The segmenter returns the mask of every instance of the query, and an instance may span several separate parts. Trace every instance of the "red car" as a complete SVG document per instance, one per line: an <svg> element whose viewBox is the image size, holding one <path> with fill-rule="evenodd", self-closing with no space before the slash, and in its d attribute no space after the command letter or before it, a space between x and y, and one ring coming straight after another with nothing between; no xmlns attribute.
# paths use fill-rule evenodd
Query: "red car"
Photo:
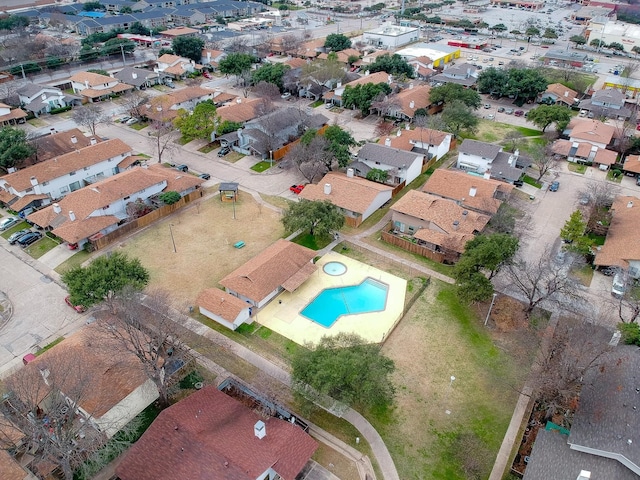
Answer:
<svg viewBox="0 0 640 480"><path fill-rule="evenodd" d="M524 115L524 111L520 110L518 110L514 112L514 115L520 117Z"/></svg>
<svg viewBox="0 0 640 480"><path fill-rule="evenodd" d="M203 76L208 79L212 78L211 77L211 76L208 71L203 71Z"/></svg>
<svg viewBox="0 0 640 480"><path fill-rule="evenodd" d="M66 296L64 300L66 304L72 308L78 313L82 313L86 311L85 307L81 305L73 305L73 304L70 299L70 296Z"/></svg>
<svg viewBox="0 0 640 480"><path fill-rule="evenodd" d="M292 185L289 190L296 194L300 194L303 189L304 189L305 185L302 184L298 185Z"/></svg>

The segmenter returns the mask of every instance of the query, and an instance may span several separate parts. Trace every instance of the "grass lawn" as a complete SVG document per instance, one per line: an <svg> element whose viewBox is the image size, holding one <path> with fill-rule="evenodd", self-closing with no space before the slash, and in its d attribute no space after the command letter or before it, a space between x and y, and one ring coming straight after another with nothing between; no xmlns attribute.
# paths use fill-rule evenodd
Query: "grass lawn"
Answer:
<svg viewBox="0 0 640 480"><path fill-rule="evenodd" d="M193 305L199 292L206 288L215 287L219 280L273 243L277 239L282 237L284 231L278 213L255 202L251 195L240 192L235 207L235 220L233 216L234 207L232 202L221 202L219 197L200 200L166 218L155 223L136 235L114 244L110 249L123 252L140 259L142 263L150 272L150 286L162 288L172 293L175 299L187 305ZM241 240L247 242L243 249L235 249L232 245ZM170 228L170 224L177 251L174 254Z"/></svg>
<svg viewBox="0 0 640 480"><path fill-rule="evenodd" d="M229 163L234 163L243 158L246 156L236 151L232 151L222 158Z"/></svg>
<svg viewBox="0 0 640 480"><path fill-rule="evenodd" d="M333 239L329 236L330 237L320 239L307 233L303 233L292 239L292 242L304 246L313 250L319 250L327 246Z"/></svg>
<svg viewBox="0 0 640 480"><path fill-rule="evenodd" d="M182 136L175 140L175 144L176 143L180 145L183 146L192 141L194 139L187 138Z"/></svg>
<svg viewBox="0 0 640 480"><path fill-rule="evenodd" d="M598 235L591 233L585 235L591 240L591 244L594 246L599 246L604 245L606 237L606 236L602 235Z"/></svg>
<svg viewBox="0 0 640 480"><path fill-rule="evenodd" d="M395 462L401 479L467 479L462 468L463 458L471 456L482 464L482 470L477 478L487 478L507 427L517 398L517 393L512 386L519 386L528 370L527 363L508 354L508 349L497 347L478 315L458 302L454 287L434 280L383 345L383 353L395 361L396 369L393 380L398 390L393 411L372 413L366 415L381 434Z"/></svg>
<svg viewBox="0 0 640 480"><path fill-rule="evenodd" d="M325 102L322 100L317 100L309 105L310 107L315 108L316 108L323 105Z"/></svg>
<svg viewBox="0 0 640 480"><path fill-rule="evenodd" d="M587 165L579 164L571 162L567 162L568 169L573 172L581 174L585 173L587 169Z"/></svg>
<svg viewBox="0 0 640 480"><path fill-rule="evenodd" d="M261 161L250 168L253 170L260 173L265 171L271 167L271 162L269 161Z"/></svg>
<svg viewBox="0 0 640 480"><path fill-rule="evenodd" d="M34 118L29 120L26 122L34 127L42 127L47 125L48 124L41 119L39 118Z"/></svg>
<svg viewBox="0 0 640 480"><path fill-rule="evenodd" d="M585 287L589 287L593 277L594 270L589 265L585 265L580 268L571 270L571 275L579 280L581 284L585 286Z"/></svg>
<svg viewBox="0 0 640 480"><path fill-rule="evenodd" d="M538 130L526 127L515 127L515 131L516 130L526 137L535 136L540 136L544 133L540 130Z"/></svg>
<svg viewBox="0 0 640 480"><path fill-rule="evenodd" d="M214 150L220 146L219 142L211 142L197 150L202 153L209 153Z"/></svg>
<svg viewBox="0 0 640 480"><path fill-rule="evenodd" d="M62 337L56 338L57 339L35 352L34 356L38 356L42 354L53 347L61 342L66 338Z"/></svg>
<svg viewBox="0 0 640 480"><path fill-rule="evenodd" d="M80 250L72 256L59 265L54 269L59 275L70 269L81 265L90 258L91 254L85 250Z"/></svg>
<svg viewBox="0 0 640 480"><path fill-rule="evenodd" d="M147 127L150 124L147 122L140 122L129 125L129 127L135 130L139 131Z"/></svg>
<svg viewBox="0 0 640 480"><path fill-rule="evenodd" d="M34 243L25 249L26 253L27 253L35 259L42 257L46 253L54 248L60 244L46 235L44 237Z"/></svg>
<svg viewBox="0 0 640 480"><path fill-rule="evenodd" d="M20 230L30 228L30 225L25 221L23 221L2 232L1 236L6 239L7 239L14 233Z"/></svg>
<svg viewBox="0 0 640 480"><path fill-rule="evenodd" d="M525 175L524 179L523 177L523 182L535 187L536 188L540 189L542 186L543 185L539 182L538 182L533 178L527 175Z"/></svg>
<svg viewBox="0 0 640 480"><path fill-rule="evenodd" d="M607 180L620 184L622 180L623 175L621 172L614 170L608 170L607 174L606 176ZM617 174L613 172L618 172L618 174Z"/></svg>

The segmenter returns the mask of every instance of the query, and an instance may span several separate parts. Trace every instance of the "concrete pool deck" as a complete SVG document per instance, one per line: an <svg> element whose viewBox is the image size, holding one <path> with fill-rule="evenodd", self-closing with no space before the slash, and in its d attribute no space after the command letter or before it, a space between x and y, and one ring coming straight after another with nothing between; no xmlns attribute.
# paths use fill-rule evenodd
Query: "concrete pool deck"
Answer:
<svg viewBox="0 0 640 480"><path fill-rule="evenodd" d="M329 252L317 261L318 270L310 277L293 293L285 291L277 296L254 317L255 321L301 345L307 342L318 343L323 335L333 335L343 332L356 333L371 343L379 343L385 338L397 320L401 318L404 306L407 282L403 279L335 252ZM341 316L330 328L324 327L301 315L300 312L324 289L360 284L367 276L386 284L389 288L384 311ZM347 272L338 276L333 276L323 272L323 265L332 261L340 262L347 266Z"/></svg>

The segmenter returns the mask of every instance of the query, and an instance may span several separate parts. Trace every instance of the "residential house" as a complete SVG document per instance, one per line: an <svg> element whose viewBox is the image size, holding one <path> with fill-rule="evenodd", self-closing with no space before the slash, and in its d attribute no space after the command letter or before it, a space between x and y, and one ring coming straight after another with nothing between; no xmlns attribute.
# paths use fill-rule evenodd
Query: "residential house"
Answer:
<svg viewBox="0 0 640 480"><path fill-rule="evenodd" d="M355 176L352 169L348 169L347 175L337 172L328 172L317 185L311 184L307 185L298 196L302 199L316 201L329 201L340 209L345 217L345 222L348 226L357 227L365 220L390 200L391 201L393 188L389 186L374 182Z"/></svg>
<svg viewBox="0 0 640 480"><path fill-rule="evenodd" d="M585 376L580 394L579 405L575 413L570 431L539 428L524 476L524 480L569 479L585 480L598 479L635 480L640 476L640 447L637 436L637 408L638 390L637 373L640 366L640 358L637 353L637 346L619 345L597 359L600 367L590 369Z"/></svg>
<svg viewBox="0 0 640 480"><path fill-rule="evenodd" d="M436 169L422 188L423 192L446 199L452 200L465 209L486 215L491 216L497 213L502 203L508 199L514 187L510 184L469 174L459 170Z"/></svg>
<svg viewBox="0 0 640 480"><path fill-rule="evenodd" d="M613 144L615 131L615 127L596 120L588 119L573 119L567 127L569 140L573 142L587 142L600 148L604 149L608 146Z"/></svg>
<svg viewBox="0 0 640 480"><path fill-rule="evenodd" d="M174 79L181 79L185 78L187 74L192 73L195 69L195 65L192 60L172 54L164 54L157 59L157 68L153 69L157 72L162 73L171 77Z"/></svg>
<svg viewBox="0 0 640 480"><path fill-rule="evenodd" d="M279 239L256 256L222 279L220 283L226 290L226 292L253 306L260 308L264 306L283 290L294 291L316 271L317 267L312 261L316 254L315 251L283 239Z"/></svg>
<svg viewBox="0 0 640 480"><path fill-rule="evenodd" d="M538 100L539 103L562 105L569 107L575 106L579 102L577 92L559 83L548 84L546 91L540 94Z"/></svg>
<svg viewBox="0 0 640 480"><path fill-rule="evenodd" d="M433 68L433 60L426 56L419 56L409 60L407 63L413 67L416 75L416 78L420 80L429 80L436 72Z"/></svg>
<svg viewBox="0 0 640 480"><path fill-rule="evenodd" d="M155 165L149 168L141 167L133 168L80 189L71 193L58 202L48 206L28 216L29 220L43 228L52 230L54 234L70 244L83 245L91 240L105 235L115 230L128 218L127 205L137 201L147 202L150 198L164 191L176 191L183 196L198 188L205 180L159 165Z"/></svg>
<svg viewBox="0 0 640 480"><path fill-rule="evenodd" d="M72 105L79 105L81 101L80 97L63 93L59 88L39 85L32 83L28 83L16 90L22 108L32 113L37 117L42 114L48 113L53 109L61 108Z"/></svg>
<svg viewBox="0 0 640 480"><path fill-rule="evenodd" d="M420 127L413 129L398 130L398 134L385 138L381 138L378 142L386 146L411 152L422 153L429 160L434 159L438 159L450 151L452 143L452 134L448 132L444 132Z"/></svg>
<svg viewBox="0 0 640 480"><path fill-rule="evenodd" d="M122 83L129 85L139 90L149 88L155 85L163 84L165 79L165 75L157 72L135 67L125 67L113 76Z"/></svg>
<svg viewBox="0 0 640 480"><path fill-rule="evenodd" d="M15 125L19 123L25 123L25 119L28 115L24 111L19 108L12 109L10 106L0 102L0 126L4 126Z"/></svg>
<svg viewBox="0 0 640 480"><path fill-rule="evenodd" d="M31 139L30 143L35 148L35 152L31 159L31 163L37 163L75 151L103 141L99 136L86 136L78 127L62 132L53 131L47 134Z"/></svg>
<svg viewBox="0 0 640 480"><path fill-rule="evenodd" d="M640 176L640 155L628 155L624 161L623 170L626 173L635 174L636 177Z"/></svg>
<svg viewBox="0 0 640 480"><path fill-rule="evenodd" d="M405 89L398 93L387 96L384 101L372 103L372 111L384 116L396 118L405 121L412 122L418 110L423 110L429 114L433 114L437 113L437 109L432 107L429 98L431 87L427 85L414 86L411 82L409 88Z"/></svg>
<svg viewBox="0 0 640 480"><path fill-rule="evenodd" d="M6 449L0 449L0 473L1 471L3 480L37 480L37 477L31 472L27 471Z"/></svg>
<svg viewBox="0 0 640 480"><path fill-rule="evenodd" d="M245 323L250 324L254 322L251 316L251 305L235 296L217 288L211 288L202 291L198 296L196 302L199 308L201 314L211 319L232 330L236 330L241 325Z"/></svg>
<svg viewBox="0 0 640 480"><path fill-rule="evenodd" d="M591 98L581 101L579 107L590 112L590 116L601 118L626 119L632 114L631 110L627 108L625 102L626 98L622 91L614 88L608 88L606 89L598 90L594 92Z"/></svg>
<svg viewBox="0 0 640 480"><path fill-rule="evenodd" d="M224 51L209 49L202 49L201 61L200 62L203 66L208 67L215 71L218 69L219 62L226 57L226 53Z"/></svg>
<svg viewBox="0 0 640 480"><path fill-rule="evenodd" d="M149 379L136 356L132 353L123 350L116 345L118 340L102 331L100 326L94 323L84 327L32 360L14 375L24 375L22 382L16 382L18 389L11 393L19 398L28 398L31 402L34 390L31 386L22 391L19 386L25 384L24 380L28 380L33 384L40 384L39 390L42 394L38 402L43 417L47 414L49 402L47 397L61 395L68 398L67 403L74 411L71 417L77 416L99 432L110 438L158 398L158 391L153 381ZM60 400L51 400L53 406L60 407ZM74 375L64 372L73 365ZM46 379L53 379L54 383L51 387Z"/></svg>
<svg viewBox="0 0 640 480"><path fill-rule="evenodd" d="M342 95L346 87L355 87L358 85L365 85L370 83L375 84L384 83L391 84L393 77L385 72L370 73L367 71L364 76L349 82L343 85L341 82L338 82L334 90L323 95L324 100L337 105L342 105Z"/></svg>
<svg viewBox="0 0 640 480"><path fill-rule="evenodd" d="M91 72L78 72L70 78L71 85L74 93L79 93L91 102L103 100L113 95L116 95L134 89L131 85L120 83L119 79Z"/></svg>
<svg viewBox="0 0 640 480"><path fill-rule="evenodd" d="M266 108L264 100L259 98L251 99L244 99L238 98L232 102L217 109L216 112L223 122L224 121L242 123L250 121L263 114Z"/></svg>
<svg viewBox="0 0 640 480"><path fill-rule="evenodd" d="M150 120L163 123L171 123L181 108L191 112L197 104L209 100L214 100L215 96L220 93L213 90L203 88L198 86L181 89L171 93L152 98L149 103L140 107L140 112L142 116Z"/></svg>
<svg viewBox="0 0 640 480"><path fill-rule="evenodd" d="M354 57L360 60L361 52L353 48L349 48L338 52L335 52L337 61L344 64L350 64L349 59ZM329 53L320 53L317 58L324 60L328 59Z"/></svg>
<svg viewBox="0 0 640 480"><path fill-rule="evenodd" d="M134 11L131 15L138 22L148 29L160 29L166 26L174 9L154 8L152 10L144 11ZM135 2L134 5L139 5L145 2Z"/></svg>
<svg viewBox="0 0 640 480"><path fill-rule="evenodd" d="M119 13L124 7L128 7L131 11L139 11L145 7L141 5L139 6L136 4L132 5L132 1L131 3L130 0L105 0L102 4L105 8L107 12L114 13Z"/></svg>
<svg viewBox="0 0 640 480"><path fill-rule="evenodd" d="M606 170L616 163L618 157L618 153L614 151L602 148L587 142L574 142L562 139L557 139L552 146L552 152L557 156L563 158L572 163L593 164L597 166L602 170Z"/></svg>
<svg viewBox="0 0 640 480"><path fill-rule="evenodd" d="M194 37L198 34L198 30L184 26L181 26L176 28L170 29L160 32L160 35L164 38L170 40L180 37ZM174 5L167 5L162 7L164 8L177 7Z"/></svg>
<svg viewBox="0 0 640 480"><path fill-rule="evenodd" d="M131 148L119 139L112 139L100 142L95 141L90 145L13 172L0 177L0 201L11 207L14 211L21 211L30 207L36 207L49 204L53 201L96 181L114 175L118 173L118 163L131 154ZM73 144L73 135L70 140ZM77 142L79 137L75 137Z"/></svg>
<svg viewBox="0 0 640 480"><path fill-rule="evenodd" d="M284 107L261 116L246 123L243 130L238 132L238 148L264 158L271 158L276 151L302 136L307 129L319 130L329 122L328 118L321 114L309 114L294 107ZM281 157L277 155L273 158L277 159Z"/></svg>
<svg viewBox="0 0 640 480"><path fill-rule="evenodd" d="M456 168L466 171L487 176L491 178L511 183L517 182L524 174L526 169L531 163L527 158L520 156L518 149L513 153L503 152L500 145L481 142L475 140L465 139L459 148L459 152L457 161Z"/></svg>
<svg viewBox="0 0 640 480"><path fill-rule="evenodd" d="M618 267L628 272L630 277L635 279L640 278L640 246L637 240L637 227L640 221L640 198L629 196L617 196L610 210L611 220L604 243L597 251L593 262L596 267Z"/></svg>
<svg viewBox="0 0 640 480"><path fill-rule="evenodd" d="M207 15L201 11L194 5L178 5L173 11L171 15L174 24L181 25L200 25L207 22ZM178 35L181 37L187 37L193 35ZM191 28L185 27L180 28L186 30Z"/></svg>
<svg viewBox="0 0 640 480"><path fill-rule="evenodd" d="M122 480L166 480L180 478L194 478L248 480L265 480L270 479L295 480L316 449L318 445L304 430L294 423L271 416L266 418L237 400L220 391L214 386L206 386L162 411L142 436L124 455L116 470L117 477Z"/></svg>
<svg viewBox="0 0 640 480"><path fill-rule="evenodd" d="M423 192L415 190L411 190L391 207L393 234L409 238L410 243L415 243L433 252L442 253L442 261L455 262L464 251L466 243L482 231L490 220L490 216L467 210L456 202Z"/></svg>
<svg viewBox="0 0 640 480"><path fill-rule="evenodd" d="M431 81L443 83L453 83L462 85L468 87L475 85L478 75L478 70L476 66L466 63L463 63L446 68L440 73L431 77Z"/></svg>
<svg viewBox="0 0 640 480"><path fill-rule="evenodd" d="M425 162L425 155L421 153L407 151L393 148L389 146L371 143L367 143L360 150L357 155L357 161L349 165L356 175L366 178L368 173L373 169L382 170L388 175L385 183L395 187L401 187L409 184L422 173L422 168Z"/></svg>
<svg viewBox="0 0 640 480"><path fill-rule="evenodd" d="M384 50L375 50L373 51L365 54L361 60L361 62L360 60L361 65L369 65L374 63L377 61L378 57L385 55L390 55L391 53L390 51Z"/></svg>

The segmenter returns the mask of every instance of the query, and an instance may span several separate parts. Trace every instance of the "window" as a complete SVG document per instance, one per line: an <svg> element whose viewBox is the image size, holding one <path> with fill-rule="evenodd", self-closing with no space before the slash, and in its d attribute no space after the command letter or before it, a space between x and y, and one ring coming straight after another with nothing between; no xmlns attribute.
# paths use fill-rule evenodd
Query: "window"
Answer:
<svg viewBox="0 0 640 480"><path fill-rule="evenodd" d="M25 191L28 193L32 192L33 190L33 188L29 188Z"/></svg>
<svg viewBox="0 0 640 480"><path fill-rule="evenodd" d="M50 183L48 181L42 182L41 186L42 185L43 186L46 186Z"/></svg>
<svg viewBox="0 0 640 480"><path fill-rule="evenodd" d="M378 165L382 164L378 161L375 161L376 166L377 165Z"/></svg>
<svg viewBox="0 0 640 480"><path fill-rule="evenodd" d="M69 192L69 188L66 186L64 186L60 188L60 192L61 194L65 194Z"/></svg>
<svg viewBox="0 0 640 480"><path fill-rule="evenodd" d="M80 182L78 180L77 182L73 182L73 183L69 185L69 187L72 192L77 190L81 188Z"/></svg>
<svg viewBox="0 0 640 480"><path fill-rule="evenodd" d="M71 176L73 176L77 174L75 173L77 172L73 171L68 174Z"/></svg>
<svg viewBox="0 0 640 480"><path fill-rule="evenodd" d="M87 171L91 168L89 167L83 167L85 168L82 170Z"/></svg>
<svg viewBox="0 0 640 480"><path fill-rule="evenodd" d="M126 196L126 198L125 196L123 200L129 200L130 198L130 196Z"/></svg>

